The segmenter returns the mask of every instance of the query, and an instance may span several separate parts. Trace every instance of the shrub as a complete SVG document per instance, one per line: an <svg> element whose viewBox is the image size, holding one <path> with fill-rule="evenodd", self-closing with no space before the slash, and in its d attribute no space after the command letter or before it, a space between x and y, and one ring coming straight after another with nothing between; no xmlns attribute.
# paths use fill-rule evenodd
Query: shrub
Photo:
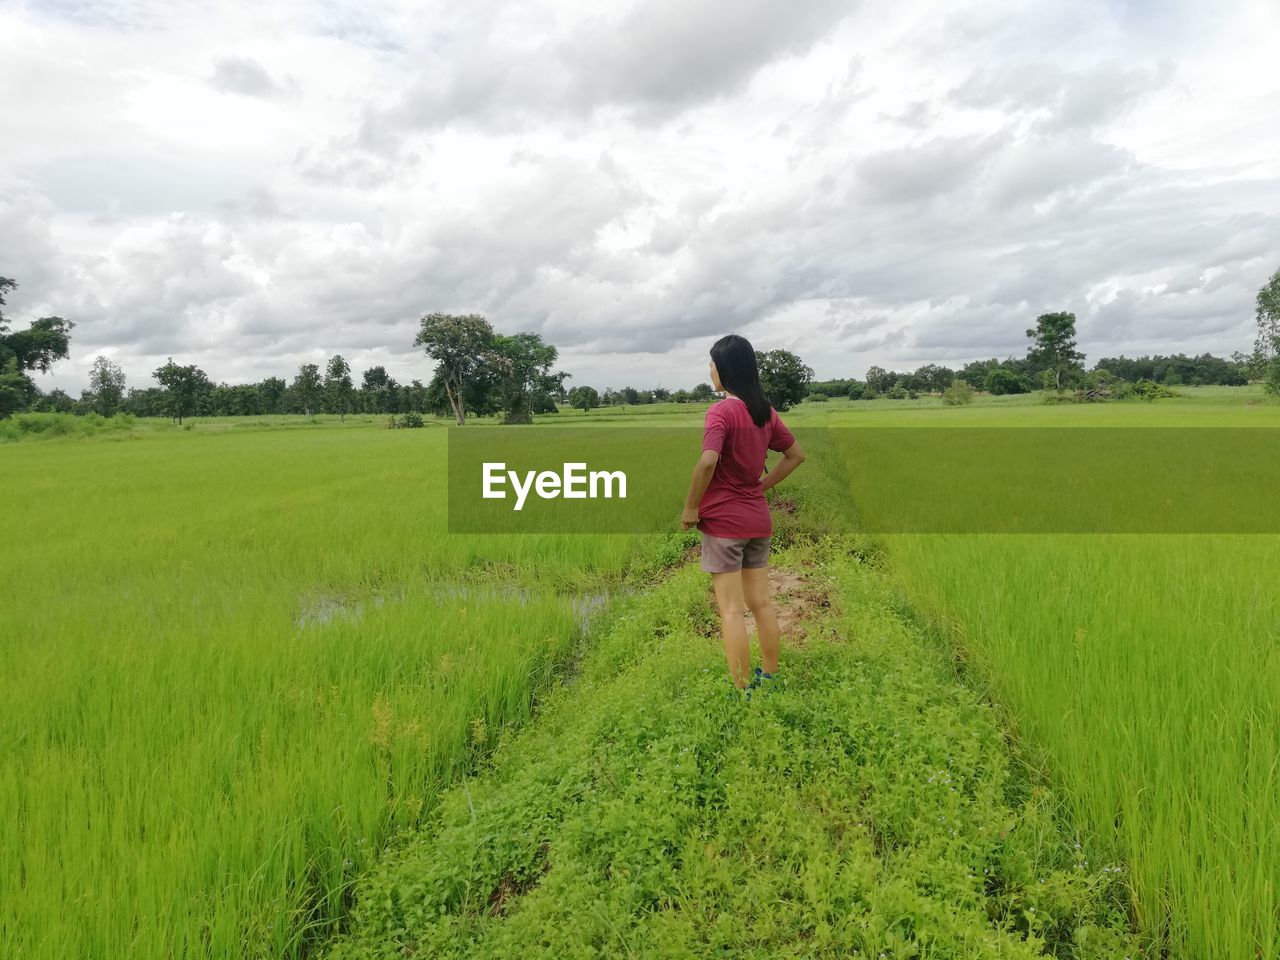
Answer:
<svg viewBox="0 0 1280 960"><path fill-rule="evenodd" d="M827 395L823 393L811 393L805 398L805 402L816 403L825 402L829 399Z"/></svg>
<svg viewBox="0 0 1280 960"><path fill-rule="evenodd" d="M900 383L895 383L884 395L887 399L898 400L911 398L912 394Z"/></svg>
<svg viewBox="0 0 1280 960"><path fill-rule="evenodd" d="M997 366L990 369L987 373L983 383L984 389L994 395L1020 394L1028 392L1029 386L1016 372L1004 366Z"/></svg>
<svg viewBox="0 0 1280 960"><path fill-rule="evenodd" d="M424 424L423 418L417 412L410 412L405 414L401 417L400 426L404 428L421 428Z"/></svg>
<svg viewBox="0 0 1280 960"><path fill-rule="evenodd" d="M1132 395L1142 400L1149 401L1160 398L1170 398L1180 396L1178 393L1157 382L1147 379L1142 379L1132 386Z"/></svg>
<svg viewBox="0 0 1280 960"><path fill-rule="evenodd" d="M950 385L943 391L942 398L945 405L966 405L971 403L975 392L973 388L966 380L954 379Z"/></svg>
<svg viewBox="0 0 1280 960"><path fill-rule="evenodd" d="M1266 368L1263 383L1264 392L1269 396L1280 397L1280 356L1270 361Z"/></svg>
<svg viewBox="0 0 1280 960"><path fill-rule="evenodd" d="M865 385L854 381L849 387L847 393L848 399L853 400L863 399L866 391Z"/></svg>

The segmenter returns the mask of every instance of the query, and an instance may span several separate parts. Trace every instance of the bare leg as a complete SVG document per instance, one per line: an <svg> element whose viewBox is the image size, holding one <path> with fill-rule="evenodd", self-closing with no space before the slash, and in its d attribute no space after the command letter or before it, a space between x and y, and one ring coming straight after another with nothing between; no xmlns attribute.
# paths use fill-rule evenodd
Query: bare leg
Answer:
<svg viewBox="0 0 1280 960"><path fill-rule="evenodd" d="M745 610L741 570L728 573L712 574L714 591L721 618L721 630L728 669L735 685L740 688L747 686L750 670L750 649L744 616Z"/></svg>
<svg viewBox="0 0 1280 960"><path fill-rule="evenodd" d="M746 606L752 613L755 621L762 662L761 667L765 673L776 674L779 666L780 646L780 631L775 611L771 602L767 568L750 568L741 570L742 590Z"/></svg>

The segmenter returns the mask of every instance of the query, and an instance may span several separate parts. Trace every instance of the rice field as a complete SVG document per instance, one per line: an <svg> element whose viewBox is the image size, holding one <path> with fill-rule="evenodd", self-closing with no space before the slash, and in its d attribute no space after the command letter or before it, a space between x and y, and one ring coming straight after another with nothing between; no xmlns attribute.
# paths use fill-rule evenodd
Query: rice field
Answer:
<svg viewBox="0 0 1280 960"><path fill-rule="evenodd" d="M5 671L0 677L0 957L290 957L341 914L349 885L396 829L416 822L438 790L486 749L504 723L518 721L582 633L583 599L606 593L636 553L633 537L445 537L442 430L317 429L262 432L174 432L138 440L15 444L0 450L8 541L0 556Z"/></svg>
<svg viewBox="0 0 1280 960"><path fill-rule="evenodd" d="M371 419L310 424L297 417L199 422L190 431L142 421L83 437L38 436L0 445L7 542L1 553L0 705L0 957L301 957L341 933L361 883L385 874L388 853L432 830L439 807L554 687L566 664L595 643L589 615L659 565L679 559L682 542L630 536L446 535L446 427L389 431ZM1054 866L1083 892L1071 909L1103 911L1117 882L1131 923L1158 956L1280 959L1280 536L891 536L885 544L904 610L931 627L942 654L958 653L966 683L993 702L1026 761L1062 801L1063 831L1078 831L1084 863ZM1054 408L1014 396L954 410L926 400L802 404L787 419L800 432L807 426L1280 426L1280 407L1243 390L1200 388L1181 401ZM698 424L700 410L660 404L650 409L564 411L553 423ZM1034 902L1017 893L999 934L1022 937L1026 956L1055 955L1018 905ZM805 528L819 534L842 506L829 496L811 498ZM626 707L637 717L678 681L672 677ZM687 698L673 714L673 732L703 723ZM842 623L888 623L876 592L871 607ZM840 480L807 465L798 488ZM820 845L809 848L807 870L825 870ZM1036 855L1016 875L1034 891ZM716 651L687 659L711 670ZM738 764L751 783L769 774ZM627 644L644 643L630 622ZM845 591L862 580L845 570Z"/></svg>
<svg viewBox="0 0 1280 960"><path fill-rule="evenodd" d="M903 535L889 538L889 553L909 601L938 627L945 643L956 645L970 676L1002 704L1023 741L1034 748L1070 804L1075 822L1098 836L1114 838L1116 855L1128 863L1134 919L1171 957L1275 959L1280 956L1280 540L1275 535L1058 535L1047 536ZM1069 408L1003 404L922 416L878 411L858 419L880 425L953 423L958 426L1280 426L1280 406L1229 388L1200 388L1187 401ZM1258 490L1258 510L1274 510L1274 497Z"/></svg>

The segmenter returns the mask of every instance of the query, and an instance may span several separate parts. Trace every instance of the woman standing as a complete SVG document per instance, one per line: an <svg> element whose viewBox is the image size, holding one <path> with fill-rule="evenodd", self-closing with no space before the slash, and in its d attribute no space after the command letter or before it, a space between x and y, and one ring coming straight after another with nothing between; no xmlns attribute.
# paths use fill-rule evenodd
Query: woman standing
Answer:
<svg viewBox="0 0 1280 960"><path fill-rule="evenodd" d="M778 670L780 650L779 626L770 598L767 566L773 525L764 493L789 475L804 459L803 451L770 404L760 383L755 351L744 337L729 334L712 345L709 370L714 389L728 395L707 411L701 455L694 469L682 516L683 529L699 528L703 534L701 568L712 576L727 664L734 683L740 690L772 679ZM751 677L749 640L744 615L749 608L756 623L762 662ZM784 457L764 476L767 450L781 451Z"/></svg>

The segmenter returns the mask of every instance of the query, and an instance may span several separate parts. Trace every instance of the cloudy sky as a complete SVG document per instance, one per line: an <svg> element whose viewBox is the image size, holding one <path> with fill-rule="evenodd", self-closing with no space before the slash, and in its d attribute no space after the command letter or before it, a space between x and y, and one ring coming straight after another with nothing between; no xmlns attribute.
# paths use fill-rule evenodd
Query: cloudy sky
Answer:
<svg viewBox="0 0 1280 960"><path fill-rule="evenodd" d="M19 321L53 312L74 320L73 357L38 382L79 393L95 354L111 355L137 387L170 355L231 383L285 374L340 351L358 371L380 363L403 381L432 372L412 341L423 312L483 312L500 332L536 331L558 346L571 384L688 386L704 378L708 343L726 331L797 352L823 377L860 376L871 363L898 369L1025 352L1024 330L1042 311L1074 310L1087 354L1248 349L1256 290L1280 264L1280 7L1272 0L862 0L651 0L635 4L545 0L398 3L391 0L191 3L175 0L0 0L0 273L21 282L6 312Z"/></svg>

